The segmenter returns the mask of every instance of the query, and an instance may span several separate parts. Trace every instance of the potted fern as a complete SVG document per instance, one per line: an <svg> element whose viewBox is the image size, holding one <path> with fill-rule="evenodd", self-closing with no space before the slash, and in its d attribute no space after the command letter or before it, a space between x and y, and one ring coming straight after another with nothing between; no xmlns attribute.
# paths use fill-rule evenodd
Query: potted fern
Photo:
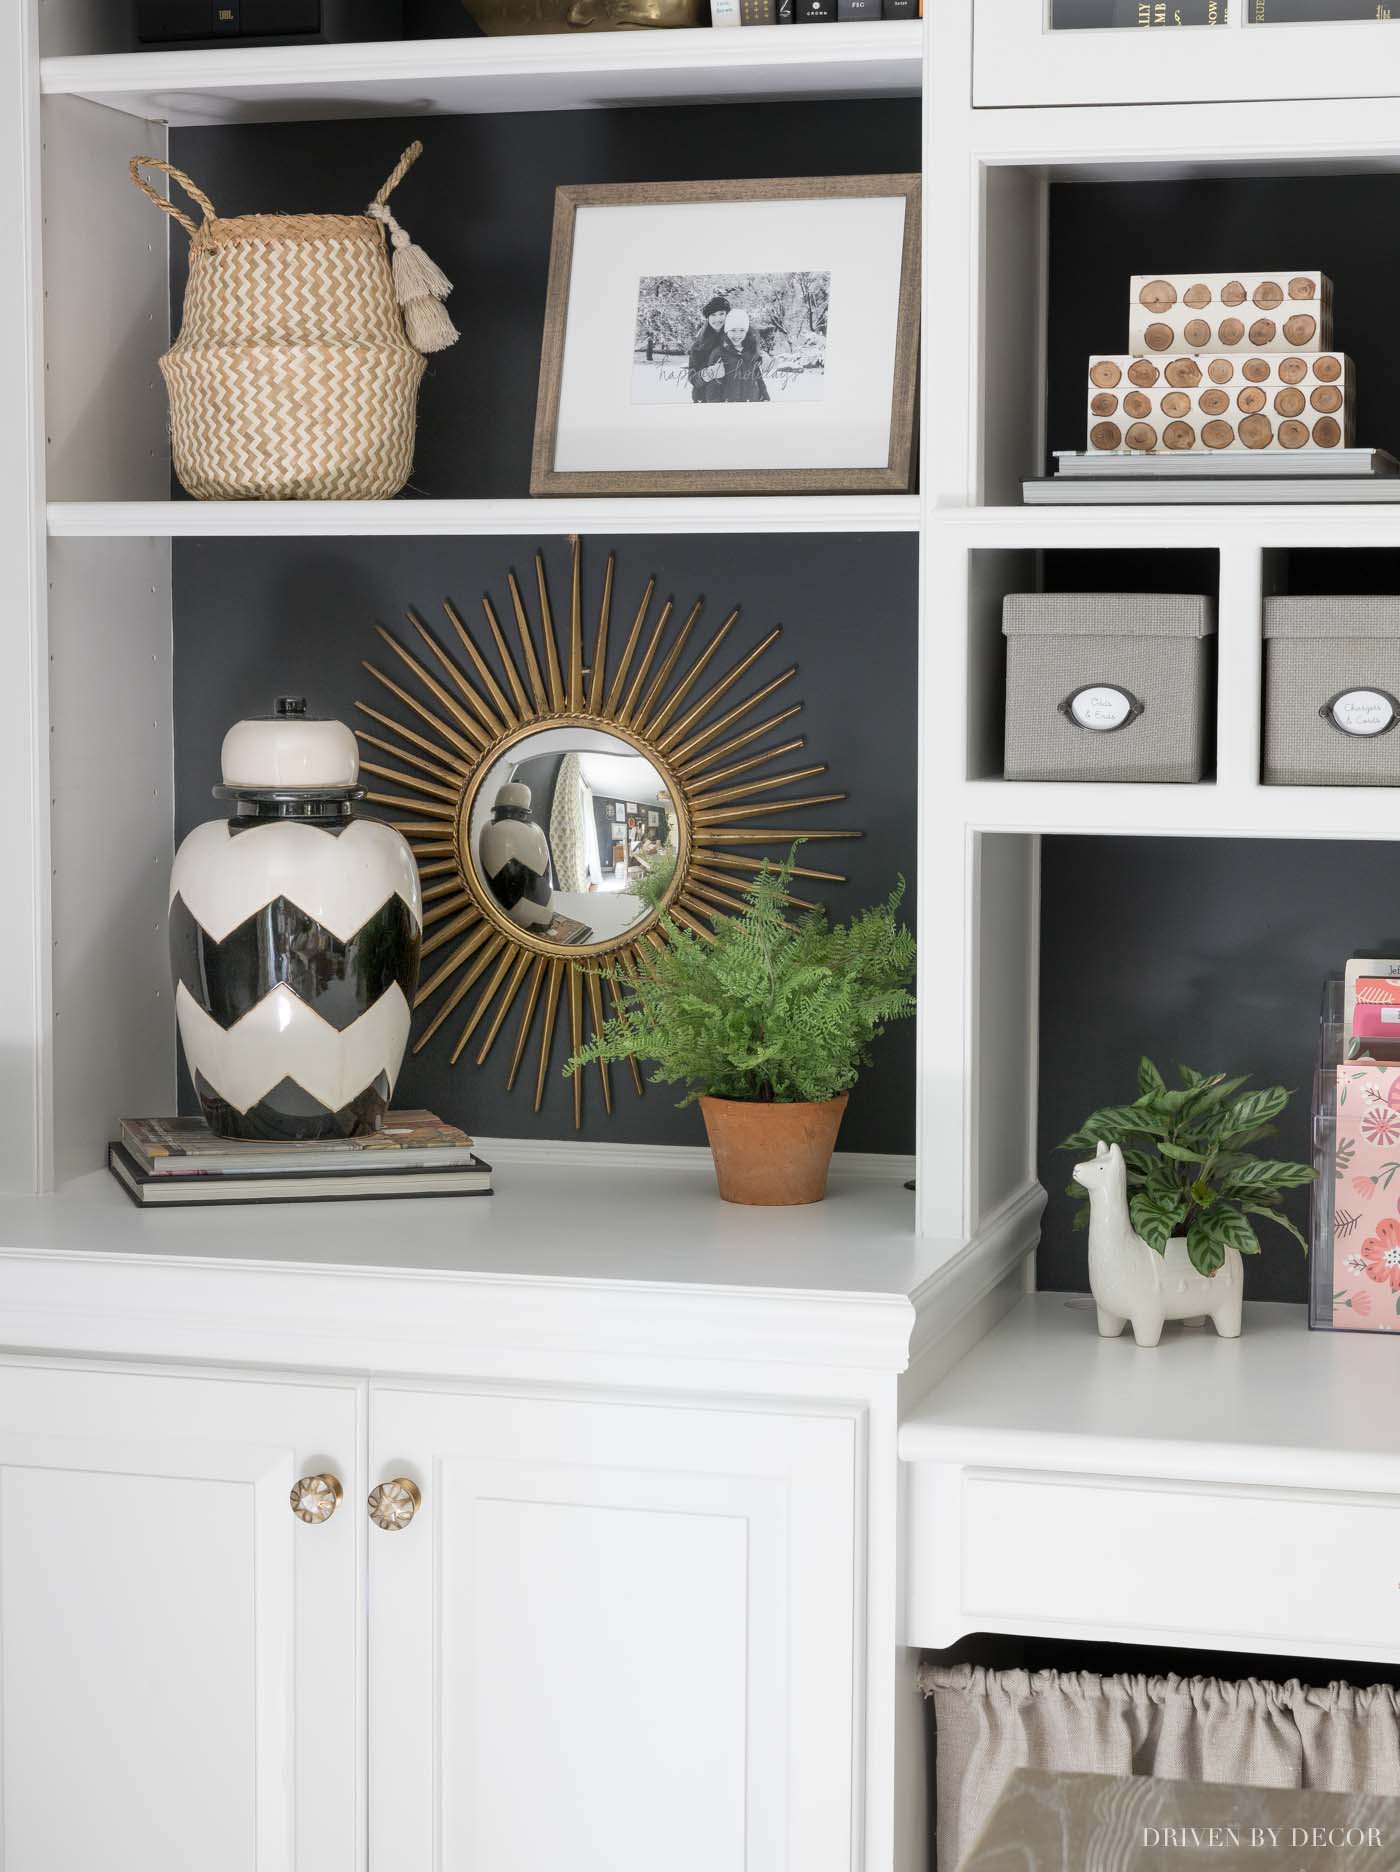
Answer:
<svg viewBox="0 0 1400 1872"><path fill-rule="evenodd" d="M666 947L644 958L635 976L617 975L623 1008L564 1069L570 1074L597 1060L645 1059L655 1062L654 1081L686 1086L681 1105L699 1101L714 1158L721 1197L728 1201L768 1205L815 1202L823 1198L831 1155L849 1095L876 1035L913 1011L914 938L897 918L904 888L902 879L884 902L862 911L847 924L831 926L820 909L786 920L796 848L784 864L763 866L746 888L743 914L717 918L712 941L662 919Z"/></svg>

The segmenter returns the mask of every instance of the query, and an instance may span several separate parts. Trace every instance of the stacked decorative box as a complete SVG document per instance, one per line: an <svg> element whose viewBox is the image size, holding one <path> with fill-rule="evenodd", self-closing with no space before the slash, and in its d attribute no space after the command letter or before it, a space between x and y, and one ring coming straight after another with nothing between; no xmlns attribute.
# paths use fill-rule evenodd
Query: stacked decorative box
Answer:
<svg viewBox="0 0 1400 1872"><path fill-rule="evenodd" d="M1353 441L1355 370L1348 359L1332 351L1332 287L1327 277L1316 271L1287 274L1136 276L1131 281L1128 353L1092 356L1088 376L1088 448L1090 455L1333 450Z"/></svg>

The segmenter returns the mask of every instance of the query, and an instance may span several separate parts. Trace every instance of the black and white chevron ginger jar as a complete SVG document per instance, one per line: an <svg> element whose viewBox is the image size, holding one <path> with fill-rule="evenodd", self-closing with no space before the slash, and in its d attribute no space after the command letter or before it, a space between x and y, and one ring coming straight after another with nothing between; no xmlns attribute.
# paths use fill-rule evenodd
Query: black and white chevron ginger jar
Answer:
<svg viewBox="0 0 1400 1872"><path fill-rule="evenodd" d="M179 1029L189 1070L208 1123L219 1135L255 1139L304 1139L355 1135L379 1129L390 1101L409 1035L421 944L421 892L415 861L403 837L384 822L355 818L352 803L361 797L355 736L340 722L307 718L303 701L281 699L274 717L238 722L223 740L221 785L213 793L235 803L234 817L200 824L179 846L171 876L169 927Z"/></svg>

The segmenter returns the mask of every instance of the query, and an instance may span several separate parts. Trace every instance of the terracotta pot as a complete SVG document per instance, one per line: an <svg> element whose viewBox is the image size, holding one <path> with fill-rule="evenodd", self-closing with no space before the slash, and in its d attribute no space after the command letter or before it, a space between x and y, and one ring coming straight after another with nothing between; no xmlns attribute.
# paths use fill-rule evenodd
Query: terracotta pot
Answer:
<svg viewBox="0 0 1400 1872"><path fill-rule="evenodd" d="M825 1102L787 1103L733 1100L704 1096L699 1100L715 1164L720 1196L728 1202L769 1206L813 1203L824 1199L829 1164L849 1097L845 1093Z"/></svg>

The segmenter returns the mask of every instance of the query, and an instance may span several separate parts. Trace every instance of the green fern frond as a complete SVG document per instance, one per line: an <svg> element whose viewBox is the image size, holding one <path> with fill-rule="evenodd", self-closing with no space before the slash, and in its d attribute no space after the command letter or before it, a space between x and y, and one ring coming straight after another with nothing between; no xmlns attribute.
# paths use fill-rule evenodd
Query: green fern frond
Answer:
<svg viewBox="0 0 1400 1872"><path fill-rule="evenodd" d="M633 1057L654 1062L653 1081L686 1085L685 1105L703 1094L735 1099L778 1102L823 1101L849 1089L870 1059L870 1045L890 1023L912 1015L915 1000L908 987L915 972L915 938L897 919L905 888L902 878L885 901L832 928L821 910L788 922L784 905L798 849L795 845L784 864L764 864L745 889L743 914L716 918L712 943L664 918L665 949L643 954L635 978L604 969L620 991L621 1011L565 1066L566 1075L600 1059L615 1061Z"/></svg>

